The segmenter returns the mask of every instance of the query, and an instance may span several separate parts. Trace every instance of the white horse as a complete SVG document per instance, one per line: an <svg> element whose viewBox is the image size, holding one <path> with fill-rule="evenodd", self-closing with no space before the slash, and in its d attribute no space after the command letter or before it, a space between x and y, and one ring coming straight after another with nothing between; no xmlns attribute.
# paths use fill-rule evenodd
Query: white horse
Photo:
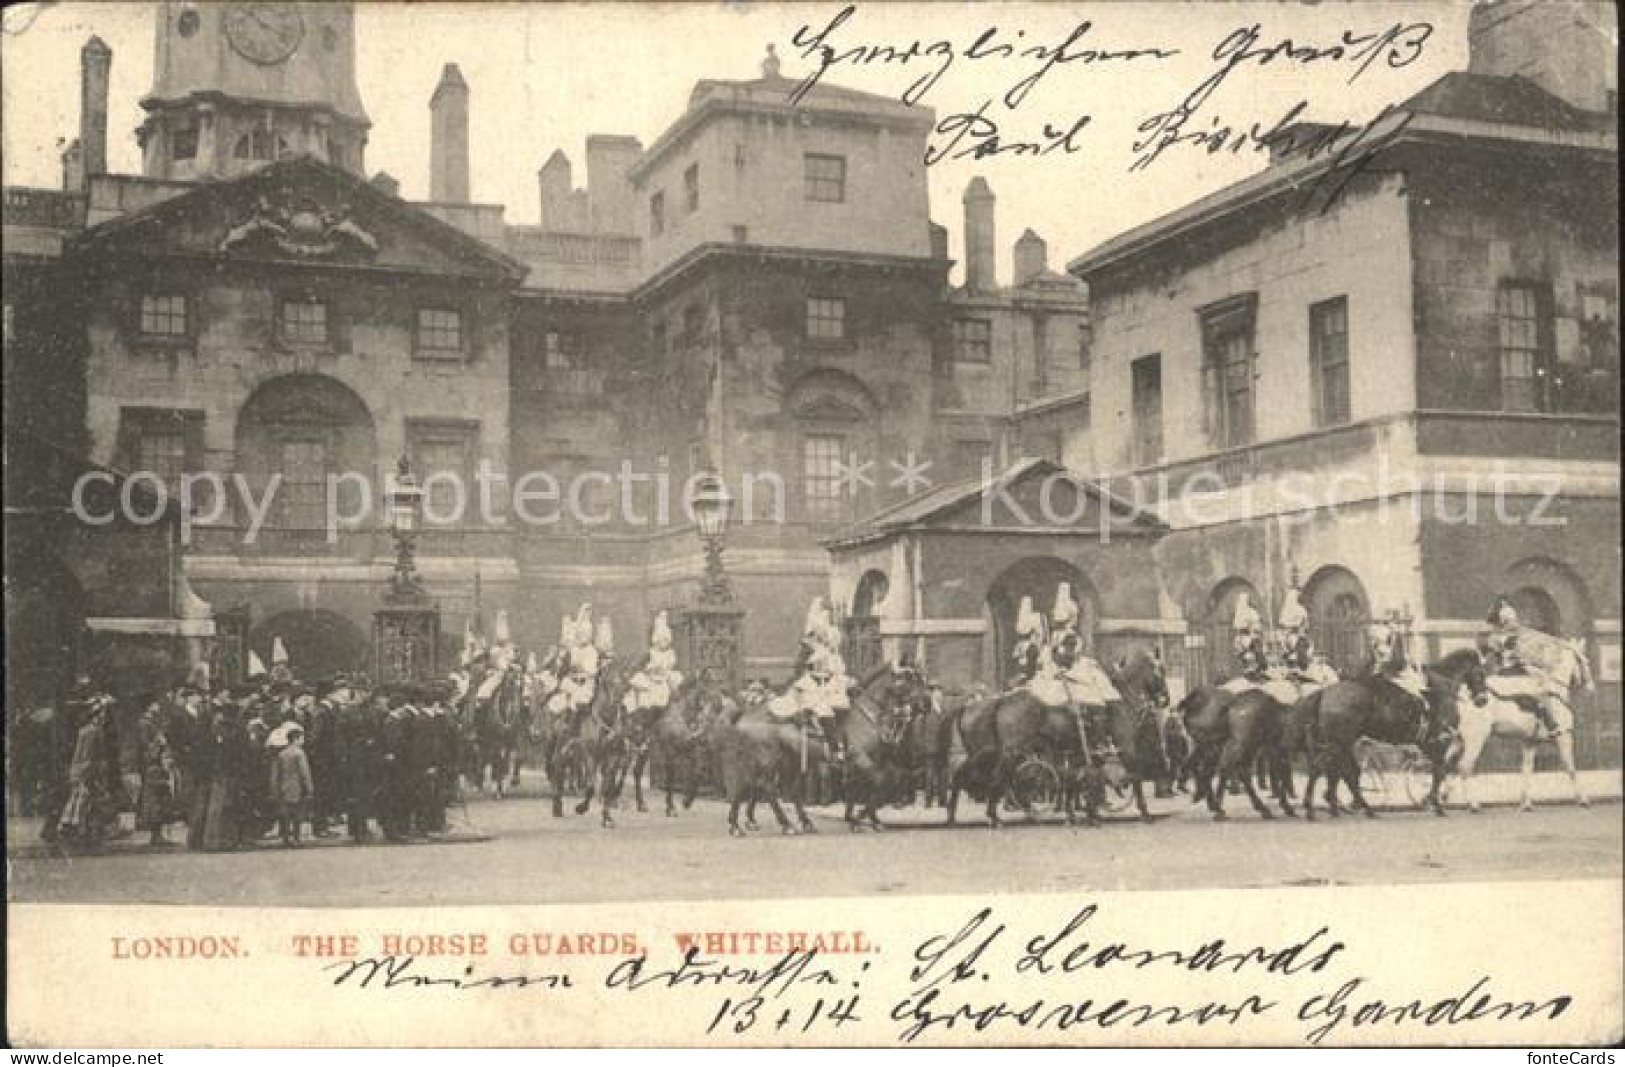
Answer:
<svg viewBox="0 0 1625 1067"><path fill-rule="evenodd" d="M1594 691L1594 682L1588 661L1576 643L1566 643L1552 673L1536 672L1517 678L1533 683L1526 692L1510 693L1497 684L1509 676L1493 676L1490 680L1490 697L1481 707L1465 701L1460 704L1461 757L1459 762L1460 796L1474 813L1480 808L1470 791L1472 777L1485 745L1492 735L1520 741L1522 756L1522 795L1520 810L1531 811L1530 787L1537 748L1544 743L1554 743L1580 806L1589 807L1589 800L1580 784L1575 768L1573 732L1576 717L1571 702L1577 690ZM1534 711L1534 704L1543 694L1557 732L1549 731Z"/></svg>

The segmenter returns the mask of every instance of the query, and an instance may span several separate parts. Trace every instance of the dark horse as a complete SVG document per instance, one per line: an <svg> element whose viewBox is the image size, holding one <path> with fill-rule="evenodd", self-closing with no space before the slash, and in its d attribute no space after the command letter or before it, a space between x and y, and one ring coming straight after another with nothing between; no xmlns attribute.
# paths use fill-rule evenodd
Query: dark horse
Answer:
<svg viewBox="0 0 1625 1067"><path fill-rule="evenodd" d="M1069 823L1076 821L1080 798L1088 825L1098 825L1100 803L1107 786L1130 789L1142 819L1150 819L1142 784L1165 773L1156 713L1169 702L1165 674L1159 656L1142 649L1107 671L1122 698L1088 714L1085 730L1070 708L1044 704L1023 687L968 703L953 713L937 753L948 779L947 822L955 822L960 789L985 802L989 826L1000 827L999 808L1010 792L1031 815L1030 796L1023 783L1041 776L1058 794L1058 805ZM957 768L945 769L954 748L961 750L963 761ZM1087 751L1084 744L1084 732L1090 736Z"/></svg>
<svg viewBox="0 0 1625 1067"><path fill-rule="evenodd" d="M483 792L488 769L500 797L505 796L505 788L517 788L520 781L519 752L521 741L529 726L530 711L523 672L517 664L504 669L495 691L487 698L481 699L471 692L467 699L471 703L474 735L474 777Z"/></svg>
<svg viewBox="0 0 1625 1067"><path fill-rule="evenodd" d="M1201 688L1188 695L1178 709L1194 747L1190 764L1195 782L1193 801L1206 800L1215 820L1225 820L1224 796L1231 783L1244 788L1252 804L1262 818L1273 819L1273 814L1258 793L1253 769L1261 765L1267 770L1274 797L1286 816L1296 816L1291 801L1289 744L1296 701L1284 701L1266 687L1236 692L1220 688Z"/></svg>
<svg viewBox="0 0 1625 1067"><path fill-rule="evenodd" d="M553 817L563 817L563 792L567 783L580 782L584 793L573 809L577 815L589 812L595 794L601 798L601 826L613 827L612 806L618 801L621 785L634 755L621 702L625 680L607 664L600 668L590 705L583 711L544 712L543 741L553 793L552 804Z"/></svg>
<svg viewBox="0 0 1625 1067"><path fill-rule="evenodd" d="M710 768L708 738L711 726L733 706L722 687L709 677L686 679L664 708L642 708L628 714L628 729L634 753L631 774L637 811L646 811L641 778L650 765L660 768L664 784L666 817L677 816L675 796L680 787L684 788L683 809L690 808Z"/></svg>
<svg viewBox="0 0 1625 1067"><path fill-rule="evenodd" d="M1460 748L1458 694L1464 686L1476 705L1488 699L1483 662L1476 650L1464 648L1424 671L1426 697L1419 698L1379 673L1344 681L1310 695L1298 706L1298 741L1308 757L1309 779L1304 792L1305 816L1314 819L1313 789L1319 776L1326 775L1325 801L1334 817L1340 813L1335 791L1338 780L1348 786L1356 808L1375 818L1359 787L1359 770L1354 745L1361 737L1394 745L1417 745L1431 762L1433 779L1427 802L1437 816L1445 814L1440 798L1441 784Z"/></svg>
<svg viewBox="0 0 1625 1067"><path fill-rule="evenodd" d="M877 809L883 803L911 795L916 771L931 764L930 734L915 727L933 713L934 702L923 674L911 665L885 663L875 669L854 688L848 708L837 714L836 725L845 740L847 758L841 766L845 821L853 832L866 826L882 830Z"/></svg>

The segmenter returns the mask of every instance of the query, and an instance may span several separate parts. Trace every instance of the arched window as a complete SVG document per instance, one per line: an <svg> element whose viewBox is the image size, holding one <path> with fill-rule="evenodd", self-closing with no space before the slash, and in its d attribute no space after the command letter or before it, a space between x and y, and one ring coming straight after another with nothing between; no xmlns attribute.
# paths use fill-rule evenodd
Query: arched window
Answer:
<svg viewBox="0 0 1625 1067"><path fill-rule="evenodd" d="M1200 644L1192 650L1192 684L1214 684L1231 676L1237 670L1232 651L1233 637L1232 625L1239 600L1245 594L1262 616L1266 607L1257 590L1249 580L1234 575L1218 583L1211 592L1201 618L1198 633Z"/></svg>

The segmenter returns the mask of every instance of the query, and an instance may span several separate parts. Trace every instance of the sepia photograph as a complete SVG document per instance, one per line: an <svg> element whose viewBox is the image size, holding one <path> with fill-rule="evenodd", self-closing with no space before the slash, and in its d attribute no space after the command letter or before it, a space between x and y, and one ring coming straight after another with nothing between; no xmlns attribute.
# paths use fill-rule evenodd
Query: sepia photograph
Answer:
<svg viewBox="0 0 1625 1067"><path fill-rule="evenodd" d="M1604 0L1027 3L64 2L3 11L4 527L8 1043L22 1047L714 1045L1610 1045L1624 1039L1617 10ZM293 1018L249 1021L165 1004L184 991L248 1012L269 993Z"/></svg>

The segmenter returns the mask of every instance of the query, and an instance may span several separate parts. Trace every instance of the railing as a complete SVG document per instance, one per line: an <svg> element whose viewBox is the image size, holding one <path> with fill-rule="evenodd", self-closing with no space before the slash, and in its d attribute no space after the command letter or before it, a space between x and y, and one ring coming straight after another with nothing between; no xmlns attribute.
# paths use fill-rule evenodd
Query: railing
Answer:
<svg viewBox="0 0 1625 1067"><path fill-rule="evenodd" d="M192 555L234 556L244 559L285 556L373 562L393 559L394 541L388 531L374 528L342 529L332 532L320 527L266 526L256 531L251 539L247 527L205 526L192 528L188 550ZM418 531L413 545L419 558L507 557L513 554L513 536L510 530L499 528L426 527Z"/></svg>

